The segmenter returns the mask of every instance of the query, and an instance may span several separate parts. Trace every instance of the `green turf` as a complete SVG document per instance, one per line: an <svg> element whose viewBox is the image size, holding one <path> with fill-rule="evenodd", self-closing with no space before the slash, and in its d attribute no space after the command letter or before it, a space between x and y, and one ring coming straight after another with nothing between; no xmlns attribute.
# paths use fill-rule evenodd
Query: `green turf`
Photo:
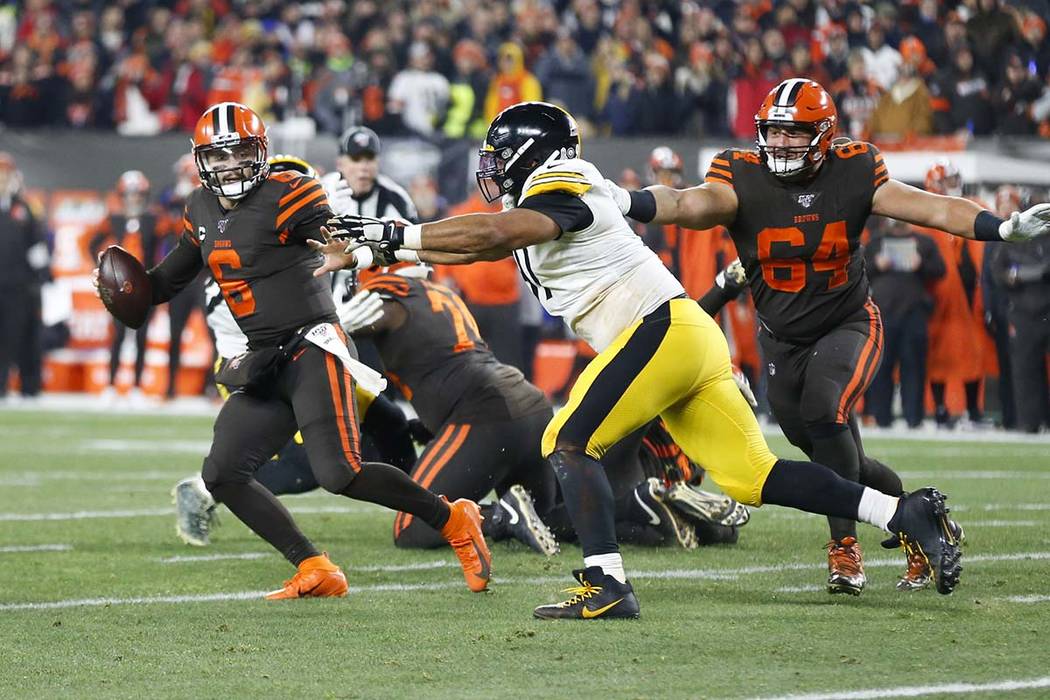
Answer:
<svg viewBox="0 0 1050 700"><path fill-rule="evenodd" d="M517 546L496 544L492 593L469 594L449 551L407 552L391 547L392 513L320 493L286 499L294 510L348 507L348 512L299 514L303 529L345 567L355 592L342 600L173 602L17 610L10 604L102 598L124 599L253 592L275 588L292 570L227 512L210 549L189 548L175 540L171 516L149 514L169 507L171 485L198 468L212 422L207 418L0 412L0 547L67 544L69 552L0 552L0 697L340 697L733 698L958 682L979 683L1050 675L1050 602L1019 604L1008 597L1050 594L1050 444L868 440L869 452L899 467L912 487L934 482L947 492L968 535L963 583L952 597L894 591L901 555L878 548L879 533L864 527L861 538L869 561L869 587L861 598L830 597L820 590L796 590L823 583L823 520L771 507L755 513L736 546L685 551L625 548L626 563L643 607L638 622L553 623L531 620L532 606L557 599L580 555L573 546L549 562ZM134 517L25 520L16 515L135 510ZM262 552L258 559L161 563L169 556ZM1042 552L1042 559L979 561L981 557ZM435 567L401 571L359 570L368 567L427 564ZM1010 693L1009 698L1046 697L1047 688Z"/></svg>

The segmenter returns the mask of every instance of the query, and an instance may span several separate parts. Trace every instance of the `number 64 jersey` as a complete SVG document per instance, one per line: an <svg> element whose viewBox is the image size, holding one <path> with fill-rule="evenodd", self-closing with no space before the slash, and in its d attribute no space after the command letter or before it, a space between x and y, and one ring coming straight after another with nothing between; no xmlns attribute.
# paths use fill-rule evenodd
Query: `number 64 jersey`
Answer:
<svg viewBox="0 0 1050 700"><path fill-rule="evenodd" d="M603 350L626 328L668 300L685 294L683 286L628 225L606 187L604 178L595 166L581 158L549 162L533 171L525 182L516 206L535 210L550 216L563 231L556 239L514 251L515 260L523 277L548 312L561 318L597 351Z"/></svg>
<svg viewBox="0 0 1050 700"><path fill-rule="evenodd" d="M873 145L863 142L852 142L829 150L827 158L814 178L804 183L784 182L771 174L754 151L730 149L715 155L704 181L733 187L739 202L736 218L728 228L746 272L758 315L765 328L780 339L802 345L811 344L854 314L861 313L870 295L860 239L871 210L874 193L889 177L881 154Z"/></svg>

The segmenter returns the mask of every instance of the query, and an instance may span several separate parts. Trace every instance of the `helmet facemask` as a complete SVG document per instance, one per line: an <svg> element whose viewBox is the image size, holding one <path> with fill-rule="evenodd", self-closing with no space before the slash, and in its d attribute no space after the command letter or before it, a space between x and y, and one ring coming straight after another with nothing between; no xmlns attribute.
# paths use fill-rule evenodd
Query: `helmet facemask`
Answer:
<svg viewBox="0 0 1050 700"><path fill-rule="evenodd" d="M267 162L267 148L265 142L257 137L248 137L217 144L196 147L193 152L202 185L215 194L231 200L238 200L246 196L253 188L267 177L269 170ZM235 173L236 178L229 177L229 173Z"/></svg>
<svg viewBox="0 0 1050 700"><path fill-rule="evenodd" d="M818 124L784 121L772 121L766 120L757 122L757 142L761 153L770 172L778 178L789 180L807 176L813 173L824 158L824 149L822 143L825 133L829 127L823 123ZM805 132L810 136L807 144L795 146L769 146L767 140L767 133L770 126L779 126Z"/></svg>

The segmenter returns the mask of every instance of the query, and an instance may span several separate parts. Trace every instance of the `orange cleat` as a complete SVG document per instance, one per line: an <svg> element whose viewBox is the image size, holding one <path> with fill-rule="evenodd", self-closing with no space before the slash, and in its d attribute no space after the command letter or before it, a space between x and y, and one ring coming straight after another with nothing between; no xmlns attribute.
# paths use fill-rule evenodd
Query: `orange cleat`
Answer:
<svg viewBox="0 0 1050 700"><path fill-rule="evenodd" d="M838 540L833 540L828 543L828 565L829 575L827 588L829 593L845 593L856 596L860 595L866 584L866 576L864 572L861 548L855 537L848 536Z"/></svg>
<svg viewBox="0 0 1050 700"><path fill-rule="evenodd" d="M347 580L341 569L328 558L327 553L305 559L299 564L297 572L290 580L284 582L283 588L268 593L265 598L269 600L276 600L309 597L344 597L348 590Z"/></svg>
<svg viewBox="0 0 1050 700"><path fill-rule="evenodd" d="M491 572L491 555L481 530L482 517L479 506L469 499L459 499L449 504L450 512L449 520L442 529L441 534L452 547L459 559L467 585L474 592L484 591L487 587Z"/></svg>

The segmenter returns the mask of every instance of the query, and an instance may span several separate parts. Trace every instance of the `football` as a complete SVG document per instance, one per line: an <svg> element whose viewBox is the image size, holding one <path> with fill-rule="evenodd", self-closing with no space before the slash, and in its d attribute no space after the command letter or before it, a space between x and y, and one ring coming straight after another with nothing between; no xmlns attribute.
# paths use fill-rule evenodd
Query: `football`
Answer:
<svg viewBox="0 0 1050 700"><path fill-rule="evenodd" d="M99 259L99 290L101 298L108 311L118 320L129 327L137 329L145 322L152 303L151 281L142 263L121 246L109 246Z"/></svg>

